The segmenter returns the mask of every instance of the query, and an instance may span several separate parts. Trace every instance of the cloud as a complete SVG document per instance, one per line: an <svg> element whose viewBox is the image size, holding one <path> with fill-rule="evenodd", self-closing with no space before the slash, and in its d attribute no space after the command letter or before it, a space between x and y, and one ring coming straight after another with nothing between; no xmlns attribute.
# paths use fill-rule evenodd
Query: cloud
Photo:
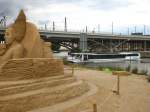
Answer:
<svg viewBox="0 0 150 112"><path fill-rule="evenodd" d="M44 21L40 20L38 22L39 25L48 24L49 22L49 20L42 20Z"/></svg>
<svg viewBox="0 0 150 112"><path fill-rule="evenodd" d="M0 16L6 15L9 16L16 16L16 13L21 9L29 10L35 8L41 8L39 7L43 8L49 4L59 3L63 3L74 1L72 0L60 0L62 1L58 0L35 0L37 1L33 0L0 0Z"/></svg>
<svg viewBox="0 0 150 112"><path fill-rule="evenodd" d="M108 10L119 7L126 6L128 5L128 2L125 0L121 1L121 2L118 0L35 0L37 1L33 0L23 0L25 1L21 0L0 0L0 15L7 14L5 15L11 16L15 16L18 11L18 10L22 9L29 10L35 8L43 8L47 6L47 5L56 4L60 5L61 4L65 4L69 3L71 4L80 5L80 7L95 8L97 9Z"/></svg>
<svg viewBox="0 0 150 112"><path fill-rule="evenodd" d="M121 7L126 7L130 5L130 2L127 0L120 0L122 1L118 0L90 0L92 1L88 0L84 0L80 3L83 5L83 4L89 8L101 10L112 10L117 9Z"/></svg>
<svg viewBox="0 0 150 112"><path fill-rule="evenodd" d="M9 16L13 16L16 11L17 7L15 7L15 3L14 0L10 1L6 0L1 0L0 3L0 16L9 15Z"/></svg>
<svg viewBox="0 0 150 112"><path fill-rule="evenodd" d="M43 26L47 23L51 28L52 26L52 22L55 21L56 25L56 26L64 28L64 17L67 17L68 28L81 30L85 28L85 26L88 26L88 29L91 30L96 29L99 23L101 26L101 31L111 31L111 24L113 20L114 24L114 25L119 33L124 27L126 32L128 26L131 25L135 26L140 24L141 25L145 24L146 25L150 24L149 20L150 18L150 11L149 5L150 1L148 0L95 0L0 0L0 16L6 15L12 18L11 21L15 19L20 9L24 9L27 16L28 20L34 22L38 27Z"/></svg>

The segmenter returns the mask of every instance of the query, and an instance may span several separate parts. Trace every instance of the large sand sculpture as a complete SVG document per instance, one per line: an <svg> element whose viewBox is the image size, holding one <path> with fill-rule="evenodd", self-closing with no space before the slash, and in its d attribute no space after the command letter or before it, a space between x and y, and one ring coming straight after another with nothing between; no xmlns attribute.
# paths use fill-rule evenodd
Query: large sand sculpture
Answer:
<svg viewBox="0 0 150 112"><path fill-rule="evenodd" d="M79 96L88 91L88 86L81 81L76 80L76 78L69 74L65 74L62 60L54 59L50 47L50 43L46 43L41 39L37 29L32 23L26 22L26 17L22 9L15 22L6 30L5 37L5 44L0 44L0 112L23 112L34 109L51 105Z"/></svg>
<svg viewBox="0 0 150 112"><path fill-rule="evenodd" d="M54 75L58 74L63 74L63 64L61 60L59 60L53 59L52 54L50 47L50 44L46 43L42 40L41 41L40 36L37 29L36 28L32 23L26 22L26 17L23 11L23 9L18 16L14 24L11 25L6 31L5 35L5 39L6 45L3 45L2 47L3 49L1 53L0 61L1 69L0 76L2 80L10 80L21 79L34 78L48 76L49 74ZM45 59L45 58L49 58L50 59Z"/></svg>

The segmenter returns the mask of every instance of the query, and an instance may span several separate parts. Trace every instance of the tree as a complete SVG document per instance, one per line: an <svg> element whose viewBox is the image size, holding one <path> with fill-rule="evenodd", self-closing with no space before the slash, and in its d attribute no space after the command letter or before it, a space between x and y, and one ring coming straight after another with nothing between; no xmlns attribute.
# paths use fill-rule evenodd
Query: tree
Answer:
<svg viewBox="0 0 150 112"><path fill-rule="evenodd" d="M59 43L57 42L54 43L53 41L52 46L52 50L55 51L59 51L60 47L61 47Z"/></svg>

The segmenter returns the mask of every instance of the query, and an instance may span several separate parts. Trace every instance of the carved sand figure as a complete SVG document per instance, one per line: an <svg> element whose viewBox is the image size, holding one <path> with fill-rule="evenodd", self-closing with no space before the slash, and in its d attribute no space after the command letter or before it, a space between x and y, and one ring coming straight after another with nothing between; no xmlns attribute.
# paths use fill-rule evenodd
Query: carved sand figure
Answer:
<svg viewBox="0 0 150 112"><path fill-rule="evenodd" d="M6 31L5 36L6 48L4 52L4 50L2 51L1 49L1 56L0 63L2 63L9 60L9 59L24 58L43 58L47 57L48 58L52 58L52 54L50 50L50 43L44 43L43 40L40 39L40 36L36 27L32 23L26 22L26 18L24 13L22 9L16 20L14 24L12 24Z"/></svg>
<svg viewBox="0 0 150 112"><path fill-rule="evenodd" d="M50 43L47 43L43 41L40 37L40 35L35 25L26 21L26 17L23 11L24 10L21 10L14 24L13 24L6 30L5 37L5 44L1 45L1 50L0 65L2 65L0 68L1 68L0 77L5 77L7 81L8 79L9 78L13 80L14 80L14 78L18 77L19 79L32 78L44 77L49 75L50 73L48 72L52 71L53 73L50 75L55 75L57 74L55 69L51 67L47 68L45 67L48 66L51 64L56 65L58 64L58 74L63 74L63 64L61 60L59 60L53 59ZM12 70L14 71L14 67L16 67L16 68L15 72L11 72ZM17 68L18 64L21 67L18 68ZM7 65L12 65L10 66L9 66L9 70ZM41 59L36 59L38 58L43 58ZM48 58L47 60L44 58ZM6 47L6 48L4 47L5 45ZM19 70L18 70L19 68L21 69ZM23 67L26 66L25 68ZM17 66L16 64L17 62ZM55 70L55 74L54 72Z"/></svg>
<svg viewBox="0 0 150 112"><path fill-rule="evenodd" d="M0 58L1 63L2 63L9 60L10 59L19 58L23 58L24 48L22 44L21 43L21 42L24 37L26 30L26 23L25 25L26 19L23 12L22 10L14 24L12 25L6 30L5 35L5 42L6 42L5 44L6 48L1 55L1 60Z"/></svg>
<svg viewBox="0 0 150 112"><path fill-rule="evenodd" d="M64 74L64 68L62 60L53 58L51 50L51 43L45 43L40 37L40 35L35 25L26 21L26 17L22 9L21 10L14 24L13 24L6 30L5 37L5 44L0 44L0 112L24 112L35 109L53 105L81 95L88 91L89 89L86 83L78 80L71 74Z"/></svg>

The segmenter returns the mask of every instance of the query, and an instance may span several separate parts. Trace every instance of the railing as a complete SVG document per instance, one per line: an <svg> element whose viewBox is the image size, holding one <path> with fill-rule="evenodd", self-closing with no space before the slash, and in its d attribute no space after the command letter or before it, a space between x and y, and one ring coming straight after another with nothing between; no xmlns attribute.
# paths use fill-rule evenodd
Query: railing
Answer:
<svg viewBox="0 0 150 112"><path fill-rule="evenodd" d="M114 35L123 35L119 33L113 33L113 34L110 32L103 32L93 31L95 32L91 31L89 31L85 32L87 31L77 30L71 30L71 29L66 31L62 30L55 30L43 29L39 29L39 31L48 32L56 32L69 33L81 33L94 34L101 34Z"/></svg>
<svg viewBox="0 0 150 112"><path fill-rule="evenodd" d="M52 33L67 33L65 34L69 33L67 34L71 33L78 34L82 33L86 33L90 35L99 35L112 36L125 37L150 37L150 35L129 35L118 33L113 33L113 34L110 32L100 32L96 31L94 32L90 31L84 32L86 31L76 30L70 30L66 31L62 30L56 30L52 31L54 30L42 29L40 29L38 30L42 32L46 32L49 33L47 32Z"/></svg>
<svg viewBox="0 0 150 112"><path fill-rule="evenodd" d="M49 33L47 32L52 33L76 33L74 34L86 33L90 35L93 35L91 34L96 35L101 35L112 36L116 36L120 37L118 36L123 37L150 37L150 35L129 35L118 33L113 33L113 34L110 32L103 32L93 31L95 32L91 31L87 31L87 32L80 30L71 30L71 29L66 31L59 29L52 31L54 30L44 29L38 29L40 33L41 32L45 32ZM5 30L6 28L7 27L0 26L0 30Z"/></svg>

